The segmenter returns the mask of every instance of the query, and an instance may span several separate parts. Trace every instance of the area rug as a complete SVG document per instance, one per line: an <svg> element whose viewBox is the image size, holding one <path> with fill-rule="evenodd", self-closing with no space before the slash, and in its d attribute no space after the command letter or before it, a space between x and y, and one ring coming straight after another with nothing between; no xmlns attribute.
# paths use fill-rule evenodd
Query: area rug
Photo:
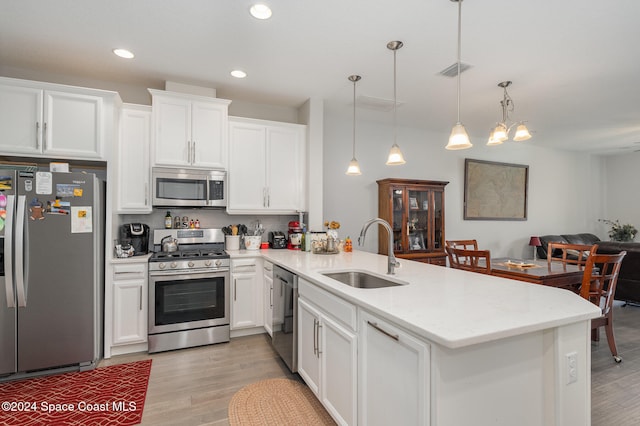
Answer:
<svg viewBox="0 0 640 426"><path fill-rule="evenodd" d="M260 381L246 386L235 393L229 404L229 422L230 426L261 425L306 425L335 425L335 423L308 387L302 383L290 379L278 378Z"/></svg>
<svg viewBox="0 0 640 426"><path fill-rule="evenodd" d="M83 372L74 372L8 382L0 384L0 425L100 425L119 426L140 424L141 420L151 367L151 359L136 362L105 367Z"/></svg>

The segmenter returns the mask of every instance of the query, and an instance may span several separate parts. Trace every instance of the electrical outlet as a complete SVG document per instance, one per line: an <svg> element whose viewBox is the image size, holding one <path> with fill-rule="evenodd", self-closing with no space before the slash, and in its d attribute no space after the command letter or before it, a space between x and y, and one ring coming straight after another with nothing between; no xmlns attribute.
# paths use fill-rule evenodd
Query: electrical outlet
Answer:
<svg viewBox="0 0 640 426"><path fill-rule="evenodd" d="M567 376L567 385L577 382L578 373L577 371L578 367L577 362L577 352L566 353Z"/></svg>

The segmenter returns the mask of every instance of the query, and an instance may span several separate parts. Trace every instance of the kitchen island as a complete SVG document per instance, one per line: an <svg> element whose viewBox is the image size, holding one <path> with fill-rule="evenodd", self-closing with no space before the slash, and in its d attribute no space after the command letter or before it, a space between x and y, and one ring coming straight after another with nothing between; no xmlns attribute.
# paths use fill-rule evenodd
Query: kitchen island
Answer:
<svg viewBox="0 0 640 426"><path fill-rule="evenodd" d="M590 319L601 315L598 308L570 291L404 260L391 279L403 285L372 289L354 288L327 277L322 273L349 270L364 271L387 278L387 257L359 251L334 255L322 255L284 250L260 251L265 259L295 272L300 278L299 340L300 374L339 423L370 424L491 425L589 425L590 418ZM310 357L318 357L318 367L308 363ZM313 320L313 326L305 327L305 315ZM333 341L340 351L329 350ZM305 341L314 347L307 351Z"/></svg>

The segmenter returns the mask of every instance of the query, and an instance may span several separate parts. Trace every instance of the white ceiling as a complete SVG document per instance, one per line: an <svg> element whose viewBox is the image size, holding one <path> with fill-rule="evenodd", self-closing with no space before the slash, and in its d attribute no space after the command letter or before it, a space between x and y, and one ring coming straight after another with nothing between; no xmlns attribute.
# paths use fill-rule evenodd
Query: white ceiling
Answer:
<svg viewBox="0 0 640 426"><path fill-rule="evenodd" d="M272 19L260 22L249 15L250 0L0 0L0 70L25 69L160 88L165 80L217 88L219 97L282 106L298 106L311 97L322 98L329 110L351 117L353 87L346 77L354 73L363 76L357 87L358 96L393 99L393 53L385 47L389 40L402 40L405 46L397 52L398 124L447 134L456 120L456 79L440 76L440 71L456 62L457 3L446 0L263 0L274 10ZM640 24L640 3L636 0L466 0L462 8L462 62L473 66L462 74L461 117L475 144L485 144L490 129L500 117L501 80L513 80L509 93L515 102L514 120L526 120L535 137L527 142L546 146L606 153L622 153L640 150ZM392 122L392 113L360 108L358 119ZM110 53L114 47L127 47L137 55L134 60L123 60ZM239 81L228 74L235 67L247 71L248 77Z"/></svg>

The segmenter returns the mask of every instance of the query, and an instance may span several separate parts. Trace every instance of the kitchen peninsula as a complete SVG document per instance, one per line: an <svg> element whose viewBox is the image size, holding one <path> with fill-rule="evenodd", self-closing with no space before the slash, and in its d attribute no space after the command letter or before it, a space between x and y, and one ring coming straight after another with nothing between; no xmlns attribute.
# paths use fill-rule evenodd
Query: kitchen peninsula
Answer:
<svg viewBox="0 0 640 426"><path fill-rule="evenodd" d="M590 319L601 314L598 308L570 291L404 260L391 279L404 285L372 289L354 288L327 277L321 273L349 270L364 271L387 278L387 257L359 251L324 256L286 250L260 251L264 259L287 268L299 275L299 373L339 424L415 424L446 425L481 424L510 425L586 425L590 423ZM306 317L313 318L312 325L305 326Z"/></svg>

